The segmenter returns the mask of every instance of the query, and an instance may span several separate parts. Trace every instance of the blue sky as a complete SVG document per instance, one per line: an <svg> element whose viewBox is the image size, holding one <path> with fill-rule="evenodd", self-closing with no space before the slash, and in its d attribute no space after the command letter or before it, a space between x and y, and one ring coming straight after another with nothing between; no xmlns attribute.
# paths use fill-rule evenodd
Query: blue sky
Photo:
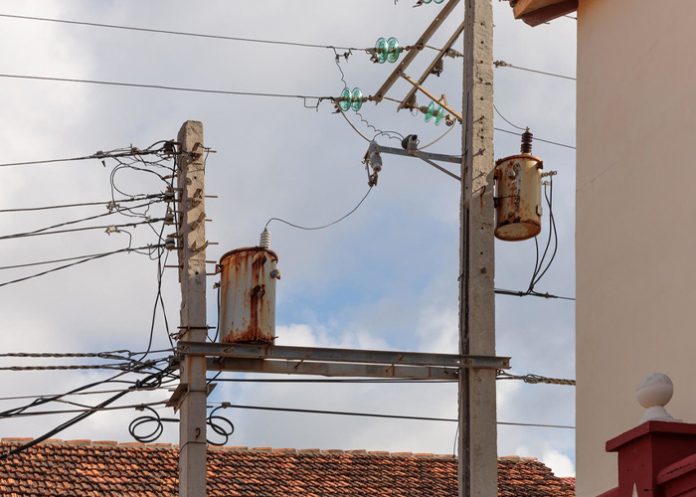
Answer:
<svg viewBox="0 0 696 497"><path fill-rule="evenodd" d="M208 201L208 238L219 243L208 252L211 260L234 248L255 244L266 220L274 216L309 225L323 224L348 212L368 189L361 161L368 145L324 102L316 112L291 99L266 99L0 79L0 99L8 117L1 138L7 161L73 156L130 144L141 146L174 136L184 119L203 120L207 144L216 150L207 163L208 192L220 197ZM415 159L386 156L378 185L355 215L326 231L306 233L272 223L273 245L284 277L278 285L278 334L282 343L455 352L456 344L459 184ZM225 89L337 96L343 88L331 50L249 44L1 19L4 38L1 72ZM7 1L0 12L257 38L368 47L380 36L396 36L402 44L412 43L434 16L435 4L414 8L405 0L209 2L193 12L189 1L60 2ZM125 255L2 289L0 326L12 332L6 349L20 351L63 351L145 347L155 289L156 267L145 258ZM454 425L242 412L228 413L237 427L232 445L452 452ZM213 399L246 403L452 417L456 411L456 391L450 386L224 385L217 389ZM513 372L574 378L574 303L498 296L496 303L498 354L512 356ZM529 127L540 137L574 145L575 91L573 82L509 69L495 71L495 102L510 121ZM0 208L108 198L108 171L97 163L2 169ZM513 64L571 75L575 73L575 21L564 18L534 29L513 20L507 2L495 2L495 57ZM574 151L537 142L534 151L556 175L553 207L559 231L559 254L539 290L574 296ZM573 388L499 382L499 420L539 423L574 424ZM540 457L561 474L573 473L574 432L569 431L500 427L499 453ZM125 239L93 233L3 243L0 253L7 264L121 248ZM496 286L513 289L526 288L534 263L534 243L496 243ZM56 392L104 375L75 373L4 373L4 394ZM387 103L365 106L363 116L379 129L418 134L424 144L445 131ZM348 85L372 94L394 66L372 64L366 54L357 52L341 64ZM60 435L65 438L128 439L126 414L102 414ZM429 89L461 107L461 59L446 59L443 76L427 80ZM37 215L3 215L3 232L10 233L95 212L87 210ZM60 418L54 415L42 422L2 421L2 436L36 436ZM163 285L170 321L177 322L178 298L177 274L168 271ZM495 157L515 154L520 146L518 137L496 132ZM460 154L461 130L453 130L431 151ZM157 191L160 186L140 174L124 179L135 192ZM435 45L443 43L460 20L461 8L433 39ZM209 322L215 323L215 296L210 279ZM429 61L425 51L410 71L416 75ZM136 395L135 399L161 400L166 391ZM160 321L155 334L158 348L167 342ZM153 242L148 231L136 231L138 241ZM164 438L176 442L176 429L168 427ZM351 114L351 121L364 133L371 131ZM407 88L398 83L392 95L401 96ZM510 129L501 119L495 126ZM399 145L382 137L383 144Z"/></svg>

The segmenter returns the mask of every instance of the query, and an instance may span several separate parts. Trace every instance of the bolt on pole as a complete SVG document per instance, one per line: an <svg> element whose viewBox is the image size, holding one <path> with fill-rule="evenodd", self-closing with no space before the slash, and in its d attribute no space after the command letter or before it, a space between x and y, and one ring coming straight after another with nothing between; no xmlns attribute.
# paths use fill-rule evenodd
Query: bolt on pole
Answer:
<svg viewBox="0 0 696 497"><path fill-rule="evenodd" d="M179 275L182 297L181 304L179 341L205 343L207 335L206 298L206 262L205 215L205 155L202 123L198 121L185 121L178 134L179 151L177 177L180 195L178 252L180 268ZM179 437L180 443L179 466L179 496L184 497L206 497L206 457L207 449L206 426L206 402L207 394L205 357L187 356L180 361L180 377L182 396L179 406L180 410Z"/></svg>
<svg viewBox="0 0 696 497"><path fill-rule="evenodd" d="M464 30L464 64L462 160L461 220L459 326L460 354L495 356L494 232L493 170L494 166L493 137L493 31L492 0L466 0ZM496 371L482 369L461 369L459 385L459 451L458 476L460 497L489 497L497 495Z"/></svg>

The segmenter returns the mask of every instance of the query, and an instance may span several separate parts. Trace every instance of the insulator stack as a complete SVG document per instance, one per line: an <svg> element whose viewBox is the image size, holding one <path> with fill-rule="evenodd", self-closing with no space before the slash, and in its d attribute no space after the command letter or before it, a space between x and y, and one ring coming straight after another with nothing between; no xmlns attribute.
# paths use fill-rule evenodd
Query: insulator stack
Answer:
<svg viewBox="0 0 696 497"><path fill-rule="evenodd" d="M346 87L341 94L340 98L338 100L338 104L341 110L345 112L352 108L356 112L360 110L364 101L366 100L360 88L356 87L351 91L350 89Z"/></svg>
<svg viewBox="0 0 696 497"><path fill-rule="evenodd" d="M271 243L271 235L267 228L264 228L263 232L261 233L259 246L266 249L270 249Z"/></svg>

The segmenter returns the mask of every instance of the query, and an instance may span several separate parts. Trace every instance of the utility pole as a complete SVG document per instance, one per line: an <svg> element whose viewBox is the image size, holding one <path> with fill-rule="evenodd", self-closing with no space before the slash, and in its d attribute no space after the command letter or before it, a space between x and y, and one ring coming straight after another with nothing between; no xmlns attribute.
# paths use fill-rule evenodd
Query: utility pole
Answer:
<svg viewBox="0 0 696 497"><path fill-rule="evenodd" d="M493 95L493 31L492 0L466 0L464 31L464 74L463 109L461 219L459 329L461 355L495 356L494 231L494 206ZM461 370L459 384L459 497L491 497L497 494L496 370L468 368Z"/></svg>
<svg viewBox="0 0 696 497"><path fill-rule="evenodd" d="M178 134L179 152L177 176L178 190L180 197L179 205L180 237L178 241L179 275L182 296L180 319L179 341L205 343L207 335L206 300L205 194L204 181L205 173L203 127L200 121L185 121ZM180 387L177 401L180 412L179 493L179 497L206 497L206 456L207 450L206 427L206 404L207 394L205 357L187 355L182 358L180 364Z"/></svg>

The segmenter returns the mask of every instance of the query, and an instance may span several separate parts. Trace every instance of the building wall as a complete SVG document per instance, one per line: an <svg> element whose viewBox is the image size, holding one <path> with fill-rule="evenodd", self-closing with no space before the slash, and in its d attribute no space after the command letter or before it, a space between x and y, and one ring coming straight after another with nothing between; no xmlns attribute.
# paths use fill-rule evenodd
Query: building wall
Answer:
<svg viewBox="0 0 696 497"><path fill-rule="evenodd" d="M648 372L659 371L670 375L675 384L675 397L668 408L675 417L696 423L696 396L692 385L696 370L696 167L690 156L696 149L696 3L692 0L580 0L578 15L577 213L577 496L592 497L616 485L616 456L604 453L605 441L638 424L643 412L634 399L635 386Z"/></svg>

